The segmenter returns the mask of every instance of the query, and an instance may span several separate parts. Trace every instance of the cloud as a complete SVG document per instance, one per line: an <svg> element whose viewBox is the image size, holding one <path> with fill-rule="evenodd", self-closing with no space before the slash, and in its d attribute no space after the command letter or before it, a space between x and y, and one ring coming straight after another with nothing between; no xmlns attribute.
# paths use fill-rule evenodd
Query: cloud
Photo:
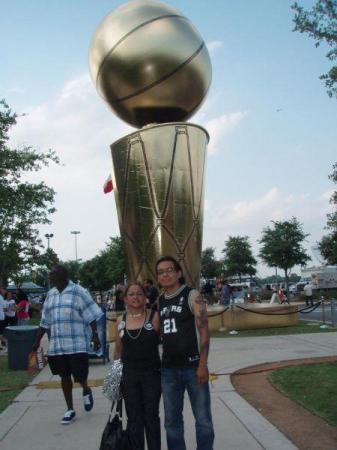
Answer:
<svg viewBox="0 0 337 450"><path fill-rule="evenodd" d="M322 194L323 199L327 201L331 201L330 200L335 191L332 189L328 191L327 191Z"/></svg>
<svg viewBox="0 0 337 450"><path fill-rule="evenodd" d="M12 129L10 145L15 146L30 145L42 151L52 148L59 156L63 165L59 166L52 165L36 174L29 175L32 180L43 180L57 191L55 206L58 212L51 217L53 222L50 228L41 230L42 235L46 232L53 232L52 246L62 259L74 259L73 240L69 230L77 229L81 231L78 250L80 258L85 259L92 257L104 246L109 237L118 234L117 218L112 195L103 195L103 184L112 166L109 144L133 130L114 116L105 103L101 100L87 74L83 74L69 81L53 101L25 109L26 115L18 118L16 127Z"/></svg>
<svg viewBox="0 0 337 450"><path fill-rule="evenodd" d="M11 134L11 143L18 146L27 145L32 145L43 151L51 148L56 151L65 166L62 170L66 172L71 169L75 183L79 179L86 180L102 178L103 182L110 167L105 167L110 159L109 148L111 143L128 132L132 131L130 127L118 120L99 97L90 81L89 76L85 74L68 82L55 100L49 103L38 105L27 110L27 115L18 118L18 124ZM57 188L65 188L64 183L58 176L54 177L55 169L46 172Z"/></svg>
<svg viewBox="0 0 337 450"><path fill-rule="evenodd" d="M208 149L209 154L214 154L223 148L224 144L225 144L224 140L227 135L232 132L239 124L243 120L247 113L245 112L232 112L234 113L224 114L219 116L204 123L204 125L211 137Z"/></svg>
<svg viewBox="0 0 337 450"><path fill-rule="evenodd" d="M305 243L305 247L310 251L311 247L321 238L325 223L325 219L328 208L328 204L322 201L322 194L317 193L315 197L303 194L284 194L277 186L273 186L259 198L247 200L241 200L237 202L224 204L221 208L207 199L207 209L205 210L204 229L204 248L210 246L216 248L219 257L228 236L249 236L254 254L257 255L259 250L258 240L261 239L261 231L268 226L272 226L271 221L276 221L289 220L295 216L303 225L304 232L309 233L308 242Z"/></svg>
<svg viewBox="0 0 337 450"><path fill-rule="evenodd" d="M223 46L223 42L219 40L214 40L207 43L206 43L208 50L212 53Z"/></svg>

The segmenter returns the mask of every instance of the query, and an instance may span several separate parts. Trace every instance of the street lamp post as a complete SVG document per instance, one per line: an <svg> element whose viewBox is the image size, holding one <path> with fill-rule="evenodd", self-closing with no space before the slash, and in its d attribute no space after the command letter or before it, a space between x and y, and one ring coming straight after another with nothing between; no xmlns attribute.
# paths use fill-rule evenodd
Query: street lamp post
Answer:
<svg viewBox="0 0 337 450"><path fill-rule="evenodd" d="M50 248L50 239L53 238L54 235L51 233L47 234L49 233L45 234L45 236L47 240L47 250L51 249Z"/></svg>
<svg viewBox="0 0 337 450"><path fill-rule="evenodd" d="M80 234L80 231L71 231L71 234L73 234L75 238L75 259L77 263L78 260L77 245L77 235Z"/></svg>
<svg viewBox="0 0 337 450"><path fill-rule="evenodd" d="M50 243L50 239L53 238L54 235L52 233L49 233L45 234L45 236L47 240L47 251L49 255ZM50 288L50 281L48 276L47 278L47 288L48 292Z"/></svg>

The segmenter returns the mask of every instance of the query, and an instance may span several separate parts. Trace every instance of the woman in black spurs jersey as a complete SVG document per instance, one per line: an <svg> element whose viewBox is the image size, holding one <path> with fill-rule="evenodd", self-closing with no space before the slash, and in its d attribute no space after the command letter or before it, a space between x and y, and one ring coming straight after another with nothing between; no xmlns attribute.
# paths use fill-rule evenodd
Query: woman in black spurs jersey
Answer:
<svg viewBox="0 0 337 450"><path fill-rule="evenodd" d="M166 256L159 259L156 264L156 270L159 284L165 292L159 297L159 308L163 347L161 377L165 416L165 425L168 450L186 450L184 435L183 409L185 389L188 394L195 420L197 450L213 450L214 435L211 412L207 362L209 343L208 321L206 303L197 291L184 284L182 269L179 263L171 256Z"/></svg>
<svg viewBox="0 0 337 450"><path fill-rule="evenodd" d="M160 366L160 360L158 348L159 340L159 318L158 313L151 309L146 309L146 298L144 289L139 282L130 283L126 290L124 300L127 312L117 321L116 334L116 341L114 353L114 359L121 359L123 363L123 372L121 386L121 390L125 403L128 422L127 427L134 450L144 450L144 427L146 436L148 450L160 450L161 446L160 431L159 404L161 393Z"/></svg>

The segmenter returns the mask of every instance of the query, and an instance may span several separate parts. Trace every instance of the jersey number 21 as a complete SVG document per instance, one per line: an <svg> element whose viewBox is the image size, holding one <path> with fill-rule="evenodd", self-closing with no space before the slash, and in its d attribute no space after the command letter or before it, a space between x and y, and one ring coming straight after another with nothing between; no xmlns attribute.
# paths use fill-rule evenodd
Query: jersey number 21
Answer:
<svg viewBox="0 0 337 450"><path fill-rule="evenodd" d="M175 319L173 318L169 319L165 319L163 323L164 327L163 325L164 334L175 333L178 331L176 325Z"/></svg>

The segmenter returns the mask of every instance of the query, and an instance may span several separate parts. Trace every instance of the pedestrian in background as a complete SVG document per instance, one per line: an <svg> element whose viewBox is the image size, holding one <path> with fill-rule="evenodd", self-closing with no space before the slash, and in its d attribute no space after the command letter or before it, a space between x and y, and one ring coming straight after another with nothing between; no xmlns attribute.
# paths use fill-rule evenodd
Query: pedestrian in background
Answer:
<svg viewBox="0 0 337 450"><path fill-rule="evenodd" d="M276 303L280 303L280 299L278 294L278 290L276 286L275 285L272 289L272 295L269 303L271 304Z"/></svg>
<svg viewBox="0 0 337 450"><path fill-rule="evenodd" d="M42 312L40 327L35 344L32 349L36 351L39 347L41 339L49 329L50 335L48 353L48 361L52 374L60 376L63 393L66 403L67 409L61 421L62 425L69 425L75 418L76 414L74 409L72 392L73 386L72 378L82 386L84 407L85 411L90 411L93 407L94 402L91 390L87 383L89 367L88 353L90 348L90 339L93 343L95 352L101 347L98 335L96 322L104 314L91 297L87 290L69 280L67 269L61 265L57 265L50 272L49 279L52 286L47 295Z"/></svg>
<svg viewBox="0 0 337 450"><path fill-rule="evenodd" d="M4 298L6 291L4 288L0 287L0 350L2 351L6 351L7 349L7 342L5 338L3 337L3 333L6 325L5 318L6 308L6 304Z"/></svg>
<svg viewBox="0 0 337 450"><path fill-rule="evenodd" d="M29 303L27 295L22 289L18 289L16 292L16 297L17 301L16 306L18 320L18 324L19 326L28 325L30 320L29 311Z"/></svg>
<svg viewBox="0 0 337 450"><path fill-rule="evenodd" d="M229 285L226 280L223 283L222 287L221 296L221 304L228 306L230 303L231 294L231 290Z"/></svg>
<svg viewBox="0 0 337 450"><path fill-rule="evenodd" d="M157 309L156 306L156 302L159 294L158 290L154 285L153 281L151 279L147 279L144 284L144 287L145 293L149 303L148 302L148 307Z"/></svg>
<svg viewBox="0 0 337 450"><path fill-rule="evenodd" d="M17 320L16 307L16 303L13 297L11 292L7 291L6 290L5 297L6 309L5 318L6 326L13 326L17 325L18 319Z"/></svg>
<svg viewBox="0 0 337 450"><path fill-rule="evenodd" d="M113 300L114 310L117 311L123 311L125 310L124 297L124 293L125 289L124 285L120 284L118 284L114 293Z"/></svg>
<svg viewBox="0 0 337 450"><path fill-rule="evenodd" d="M223 280L218 280L216 284L216 302L217 304L221 304L222 298L222 291L224 283Z"/></svg>
<svg viewBox="0 0 337 450"><path fill-rule="evenodd" d="M312 286L309 282L304 286L304 290L303 290L305 298L306 304L308 306L313 306L313 297Z"/></svg>

